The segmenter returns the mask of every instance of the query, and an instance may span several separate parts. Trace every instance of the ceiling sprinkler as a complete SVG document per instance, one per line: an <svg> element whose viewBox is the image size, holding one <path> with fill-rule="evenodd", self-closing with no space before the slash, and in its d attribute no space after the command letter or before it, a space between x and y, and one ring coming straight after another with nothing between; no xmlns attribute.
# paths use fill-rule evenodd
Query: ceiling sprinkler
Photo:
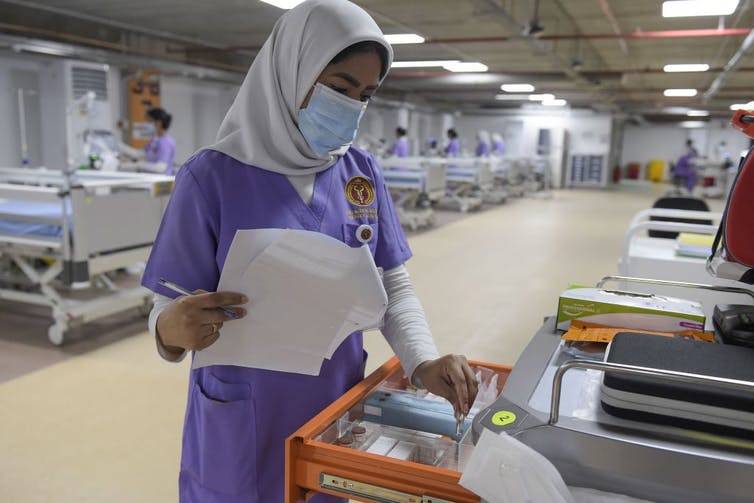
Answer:
<svg viewBox="0 0 754 503"><path fill-rule="evenodd" d="M533 19L528 23L524 26L523 33L524 35L529 36L537 37L541 36L542 32L544 31L544 27L541 25L537 19Z"/></svg>

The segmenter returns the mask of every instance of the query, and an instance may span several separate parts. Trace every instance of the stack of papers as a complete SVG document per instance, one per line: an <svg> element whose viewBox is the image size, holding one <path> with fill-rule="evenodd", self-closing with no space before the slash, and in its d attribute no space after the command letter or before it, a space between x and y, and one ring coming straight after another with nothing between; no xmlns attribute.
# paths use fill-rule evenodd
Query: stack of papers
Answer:
<svg viewBox="0 0 754 503"><path fill-rule="evenodd" d="M218 290L243 293L250 298L246 318L225 322L219 339L211 346L195 354L193 368L215 365L231 365L312 375L318 375L324 359L330 359L338 347L351 333L379 326L387 306L387 296L378 270L368 247L352 248L337 239L317 232L279 229L238 230L224 264Z"/></svg>
<svg viewBox="0 0 754 503"><path fill-rule="evenodd" d="M706 258L710 255L714 239L714 235L690 233L680 233L676 240L676 253L679 255L694 257Z"/></svg>

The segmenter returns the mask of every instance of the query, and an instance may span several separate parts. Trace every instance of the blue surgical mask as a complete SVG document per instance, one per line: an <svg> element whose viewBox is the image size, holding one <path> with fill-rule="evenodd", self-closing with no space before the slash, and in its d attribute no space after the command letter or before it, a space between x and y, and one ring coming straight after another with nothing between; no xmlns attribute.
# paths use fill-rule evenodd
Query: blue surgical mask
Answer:
<svg viewBox="0 0 754 503"><path fill-rule="evenodd" d="M315 153L321 156L351 143L356 135L360 121L367 107L367 103L355 100L335 91L324 85L317 83L306 108L300 109L298 115L300 130L309 145Z"/></svg>

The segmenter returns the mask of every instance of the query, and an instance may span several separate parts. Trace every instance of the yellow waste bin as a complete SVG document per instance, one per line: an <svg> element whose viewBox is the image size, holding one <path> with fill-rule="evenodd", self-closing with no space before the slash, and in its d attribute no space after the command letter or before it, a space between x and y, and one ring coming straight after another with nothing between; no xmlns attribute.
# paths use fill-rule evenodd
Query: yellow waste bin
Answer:
<svg viewBox="0 0 754 503"><path fill-rule="evenodd" d="M662 160L649 160L647 167L647 176L650 181L655 182L663 182L666 178L666 169L667 163Z"/></svg>

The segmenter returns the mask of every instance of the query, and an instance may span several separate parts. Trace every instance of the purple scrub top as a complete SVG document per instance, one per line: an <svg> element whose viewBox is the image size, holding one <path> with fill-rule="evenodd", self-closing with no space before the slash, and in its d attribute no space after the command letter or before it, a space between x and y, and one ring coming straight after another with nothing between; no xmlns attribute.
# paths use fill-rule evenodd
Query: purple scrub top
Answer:
<svg viewBox="0 0 754 503"><path fill-rule="evenodd" d="M697 182L697 176L695 168L691 163L692 158L696 157L696 153L689 153L679 158L674 170L674 175L684 179L684 185L689 192L692 192Z"/></svg>
<svg viewBox="0 0 754 503"><path fill-rule="evenodd" d="M163 277L190 289L216 290L223 265L236 229L285 228L315 231L332 236L355 248L362 245L355 234L359 226L367 223L375 231L369 245L377 266L388 270L403 264L412 256L377 163L370 154L352 146L332 167L316 175L312 202L307 206L286 176L244 164L220 152L209 150L197 152L180 170L142 281L144 286L160 294L175 297L173 293L158 285L158 278ZM363 378L366 360L361 333L354 333L345 340L330 359L324 361L319 377L232 366L213 366L192 370L190 374L179 485L181 502L212 503L280 503L284 497L284 439ZM321 493L309 501L318 503L344 501Z"/></svg>
<svg viewBox="0 0 754 503"><path fill-rule="evenodd" d="M459 139L455 138L450 140L449 144L445 147L445 154L449 157L458 157L460 154L460 144Z"/></svg>
<svg viewBox="0 0 754 503"><path fill-rule="evenodd" d="M505 145L503 141L502 140L498 140L494 142L493 147L493 153L500 155L503 155L505 152Z"/></svg>
<svg viewBox="0 0 754 503"><path fill-rule="evenodd" d="M167 166L163 174L170 175L176 174L173 167L175 152L175 142L172 136L166 133L162 136L154 136L145 147L146 159L149 162L165 162Z"/></svg>
<svg viewBox="0 0 754 503"><path fill-rule="evenodd" d="M410 147L408 139L405 137L400 137L394 144L392 150L392 155L398 157L408 157L410 152Z"/></svg>
<svg viewBox="0 0 754 503"><path fill-rule="evenodd" d="M489 154L490 150L489 144L486 142L479 142L476 149L475 154L477 157L481 157L486 156Z"/></svg>

